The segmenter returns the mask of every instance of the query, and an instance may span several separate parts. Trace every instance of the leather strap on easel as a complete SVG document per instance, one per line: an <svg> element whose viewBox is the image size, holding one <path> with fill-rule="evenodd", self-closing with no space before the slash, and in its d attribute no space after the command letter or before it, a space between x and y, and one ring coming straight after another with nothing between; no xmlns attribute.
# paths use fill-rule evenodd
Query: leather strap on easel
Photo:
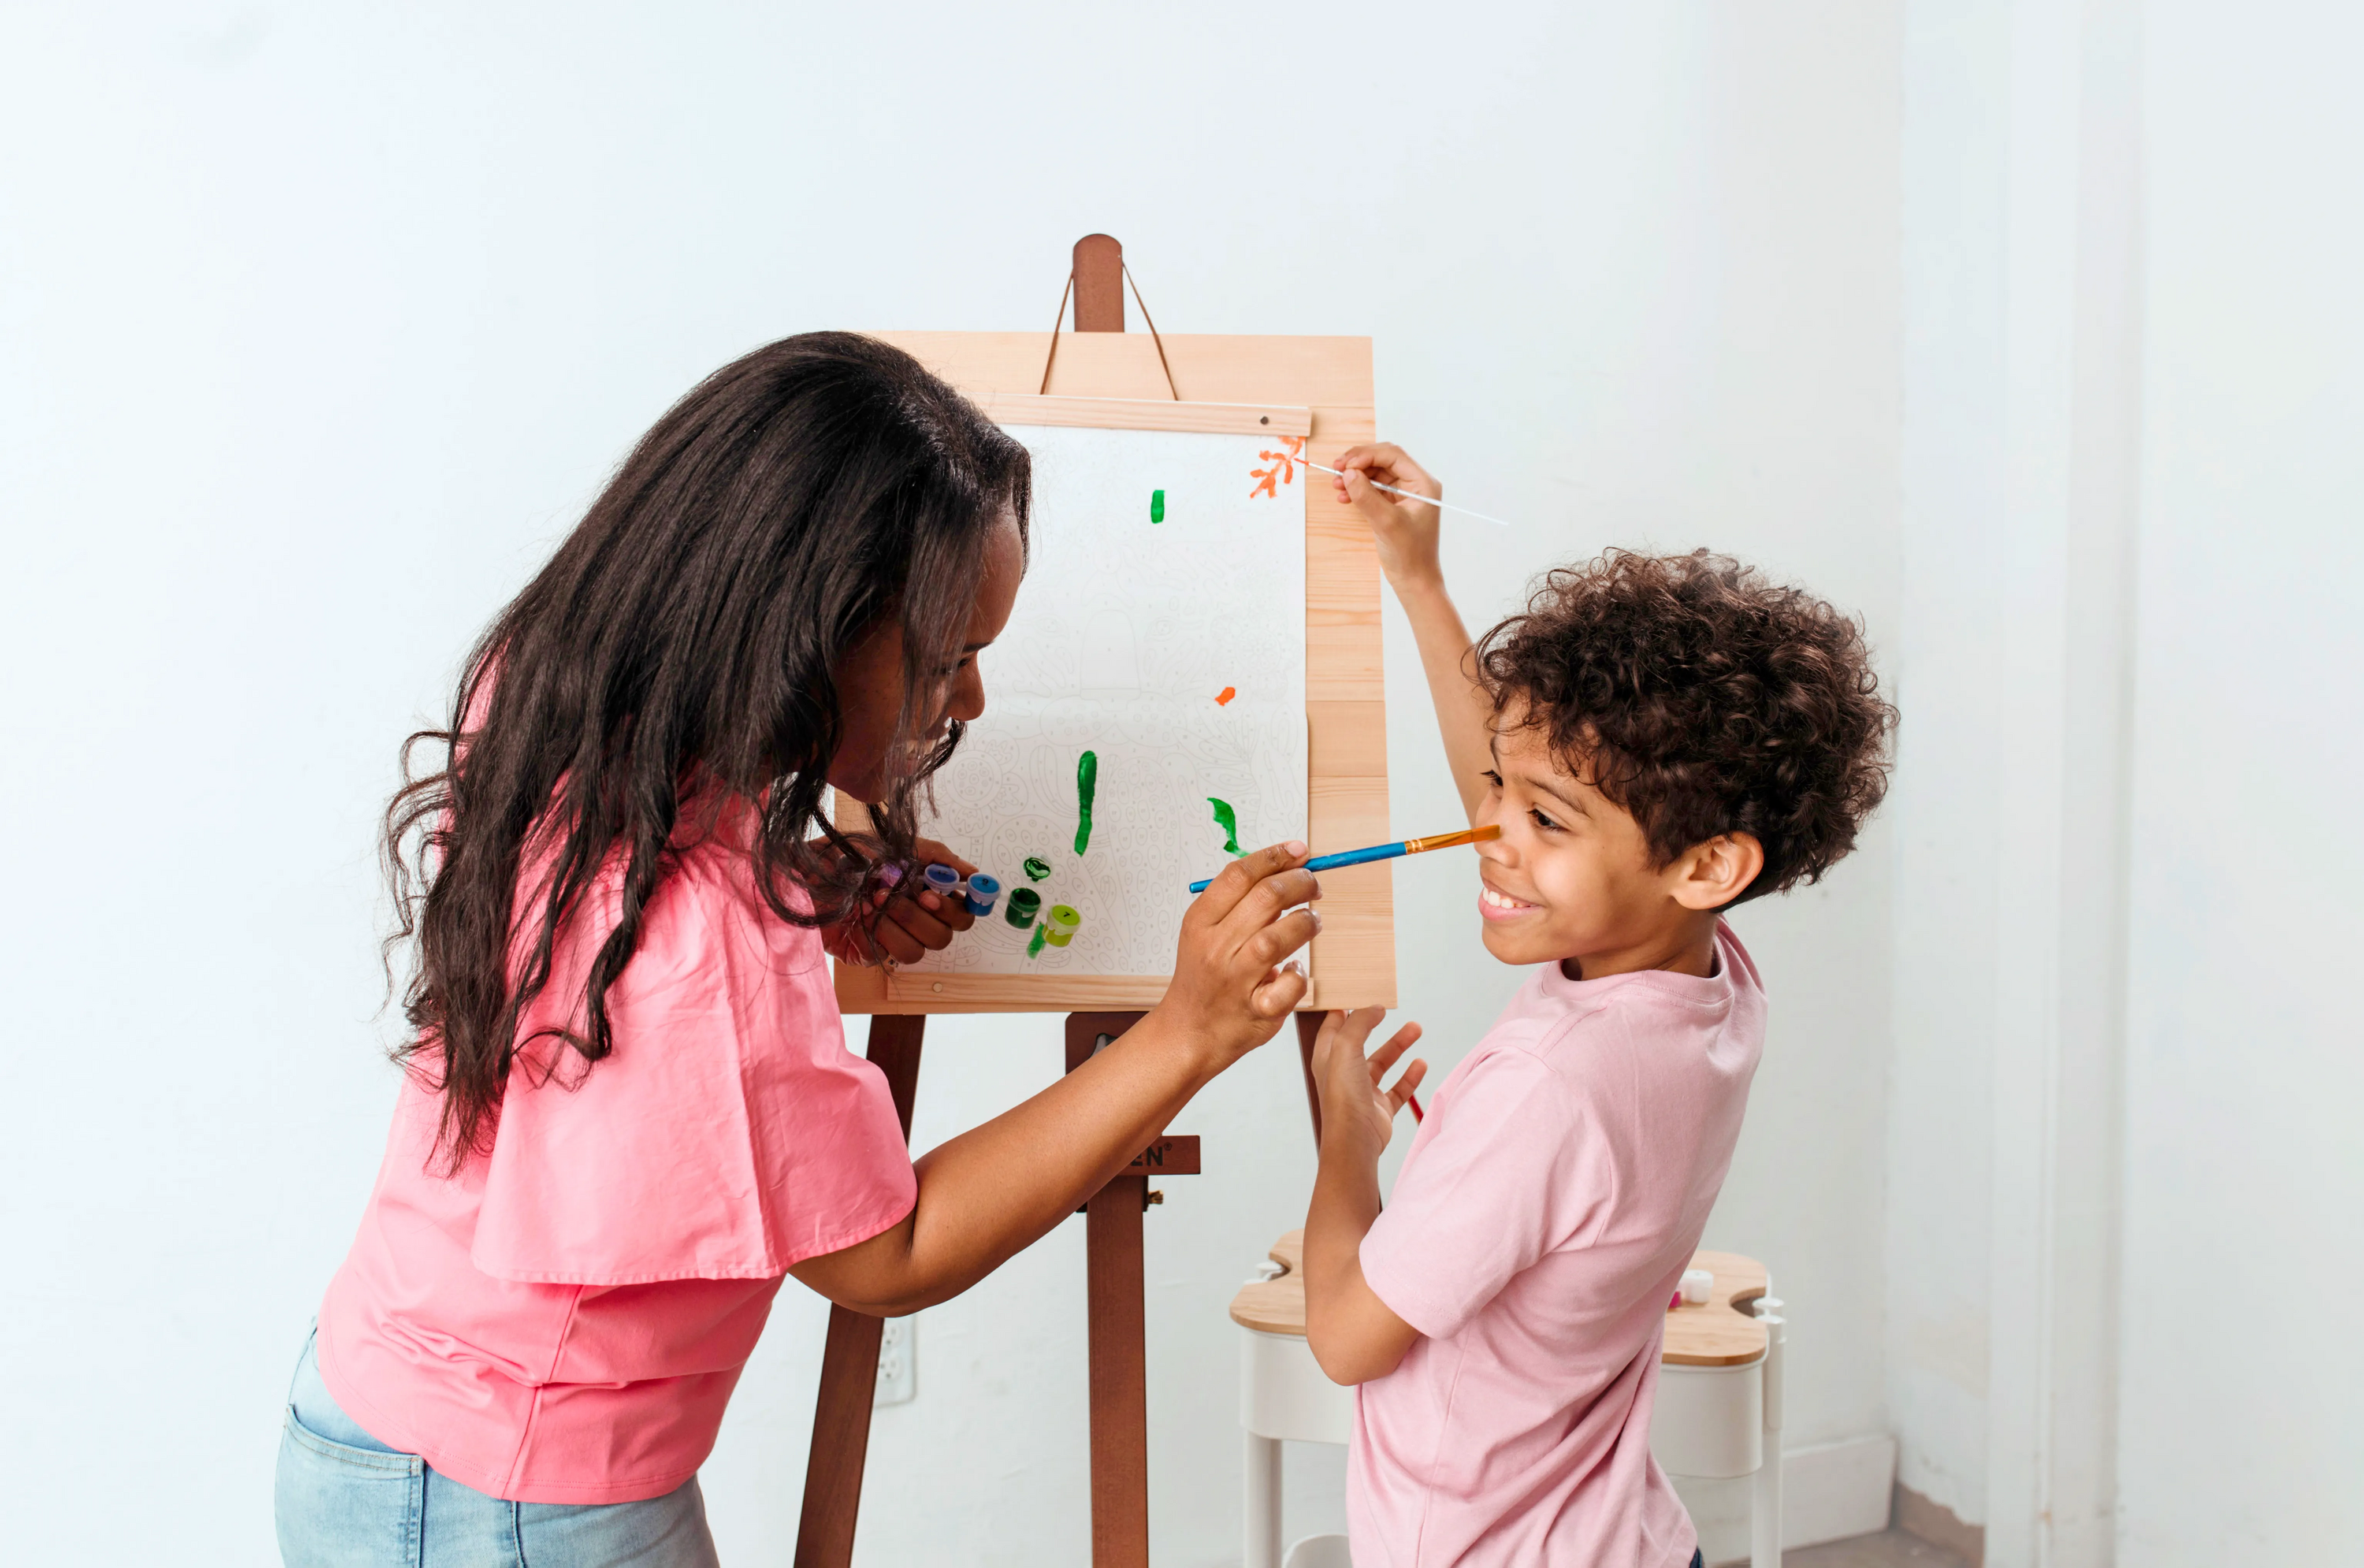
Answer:
<svg viewBox="0 0 2364 1568"><path fill-rule="evenodd" d="M1162 340L1129 267L1120 261L1120 267L1124 281L1130 287L1150 331L1172 398L1177 402L1181 400ZM1047 395L1056 355L1060 325L1064 321L1076 279L1071 266L1054 317L1045 365L1038 395Z"/></svg>
<svg viewBox="0 0 2364 1568"><path fill-rule="evenodd" d="M1067 304L1074 286L1074 274L1072 267L1062 294L1050 337L1050 347L1038 395L1047 395L1059 337L1059 328L1065 316Z"/></svg>
<svg viewBox="0 0 2364 1568"><path fill-rule="evenodd" d="M1121 261L1120 266L1126 283L1131 286L1136 302L1140 306L1145 322L1151 333L1174 401L1181 401L1157 330L1129 268Z"/></svg>

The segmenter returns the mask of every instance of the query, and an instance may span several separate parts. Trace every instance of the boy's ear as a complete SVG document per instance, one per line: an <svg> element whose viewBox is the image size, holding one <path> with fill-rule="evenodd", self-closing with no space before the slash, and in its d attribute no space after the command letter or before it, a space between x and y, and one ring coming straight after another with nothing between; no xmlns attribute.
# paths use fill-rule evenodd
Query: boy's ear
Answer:
<svg viewBox="0 0 2364 1568"><path fill-rule="evenodd" d="M1763 870L1765 857L1761 843L1753 834L1737 832L1723 835L1695 846L1678 858L1669 870L1671 895L1681 906L1696 910L1716 910L1740 897Z"/></svg>

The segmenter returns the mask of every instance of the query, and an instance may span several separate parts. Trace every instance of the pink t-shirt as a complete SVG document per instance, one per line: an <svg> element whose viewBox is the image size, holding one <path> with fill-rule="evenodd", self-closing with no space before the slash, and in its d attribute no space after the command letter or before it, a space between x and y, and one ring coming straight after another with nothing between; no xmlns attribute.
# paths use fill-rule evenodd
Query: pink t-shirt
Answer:
<svg viewBox="0 0 2364 1568"><path fill-rule="evenodd" d="M1666 1308L1694 1251L1730 1162L1762 1040L1766 1004L1756 972L1735 935L1719 925L1717 973L1706 979L1656 970L1573 983L1555 964L1543 966L1434 1095L1384 1211L1359 1249L1365 1278L1381 1300L1422 1334L1394 1373L1359 1386L1349 1462L1348 1520L1357 1568L1441 1568L1449 1564L1581 1564L1588 1568L1672 1568L1688 1563L1697 1539L1687 1514L1648 1451L1648 1429Z"/></svg>
<svg viewBox="0 0 2364 1568"><path fill-rule="evenodd" d="M509 1500L559 1503L624 1502L665 1495L692 1475L712 1448L725 1406L789 1264L863 1240L897 1224L915 1203L916 1184L896 1112L880 1072L847 1051L819 934L774 917L760 902L746 853L721 833L683 849L647 906L641 945L608 995L615 1050L588 1069L569 1051L559 1081L542 1082L521 1062L508 1086L491 1153L448 1178L430 1165L440 1100L412 1076L401 1089L386 1153L357 1238L321 1307L317 1357L330 1395L370 1434L475 1489ZM539 1026L565 1010L618 909L612 880L587 900L594 917L569 924L550 984L528 1018Z"/></svg>

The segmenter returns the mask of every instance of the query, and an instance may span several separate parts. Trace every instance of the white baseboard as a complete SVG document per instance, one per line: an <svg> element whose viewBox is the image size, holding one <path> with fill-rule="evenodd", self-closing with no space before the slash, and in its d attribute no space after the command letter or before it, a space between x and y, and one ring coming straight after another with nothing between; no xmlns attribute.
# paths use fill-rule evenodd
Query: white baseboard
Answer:
<svg viewBox="0 0 2364 1568"><path fill-rule="evenodd" d="M1882 1530L1889 1521L1897 1454L1896 1440L1890 1435L1881 1434L1787 1451L1783 1457L1783 1548L1793 1549ZM1673 1483L1699 1530L1703 1555L1710 1564L1745 1561L1749 1554L1749 1479L1709 1480L1676 1477Z"/></svg>

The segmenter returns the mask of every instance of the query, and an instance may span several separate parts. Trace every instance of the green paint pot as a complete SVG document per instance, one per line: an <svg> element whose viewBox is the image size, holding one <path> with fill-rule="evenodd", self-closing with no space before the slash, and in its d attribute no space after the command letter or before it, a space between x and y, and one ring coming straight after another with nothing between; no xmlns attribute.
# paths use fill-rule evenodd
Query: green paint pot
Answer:
<svg viewBox="0 0 2364 1568"><path fill-rule="evenodd" d="M1031 888L1020 887L1009 890L1004 917L1010 926L1022 930L1033 925L1041 905L1041 895Z"/></svg>
<svg viewBox="0 0 2364 1568"><path fill-rule="evenodd" d="M1044 923L1048 941L1051 945L1064 948L1068 945L1080 925L1080 914L1069 906L1054 905L1048 910Z"/></svg>

